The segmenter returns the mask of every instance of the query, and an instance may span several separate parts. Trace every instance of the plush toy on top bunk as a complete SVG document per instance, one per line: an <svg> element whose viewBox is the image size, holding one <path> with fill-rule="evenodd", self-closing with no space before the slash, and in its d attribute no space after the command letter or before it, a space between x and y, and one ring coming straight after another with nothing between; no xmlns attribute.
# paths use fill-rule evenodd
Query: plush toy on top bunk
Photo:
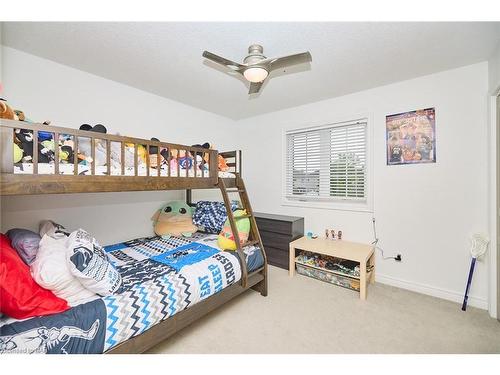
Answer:
<svg viewBox="0 0 500 375"><path fill-rule="evenodd" d="M14 136L13 153L14 163L18 163L22 162L29 163L33 161L33 133L31 130L18 128L19 129L15 129ZM52 138L52 133L48 132L38 131L38 161L41 163L48 163L54 161L54 141ZM8 104L5 99L0 98L0 119L6 119L29 123L33 123L33 121L26 117L23 111L12 109ZM49 125L51 121L44 121L43 125Z"/></svg>
<svg viewBox="0 0 500 375"><path fill-rule="evenodd" d="M196 159L197 161L197 165L200 170L203 168L203 169L208 170L209 168L209 153L204 153L203 159L200 155L197 155ZM227 172L229 169L229 167L224 157L222 157L219 153L218 158L218 170L223 172ZM212 145L207 142L206 143L193 145L192 147L197 147L204 148L208 150L212 150L213 149L213 145Z"/></svg>
<svg viewBox="0 0 500 375"><path fill-rule="evenodd" d="M168 239L172 236L179 236L190 237L197 231L197 227L193 224L192 217L193 208L192 208L182 201L172 201L163 206L155 213L151 219L153 222L154 232L158 235Z"/></svg>
<svg viewBox="0 0 500 375"><path fill-rule="evenodd" d="M93 160L91 156L91 143L90 138L84 139L86 138L79 137L78 158L78 163L83 165L87 165L92 164ZM97 165L106 165L106 144L104 140L96 139L95 142L95 157ZM104 134L108 133L106 127L101 124L98 124L92 127L91 125L87 124L82 124L79 128L79 130L90 131ZM70 146L70 143L67 143L66 146ZM67 141L72 142L68 139Z"/></svg>
<svg viewBox="0 0 500 375"><path fill-rule="evenodd" d="M160 153L160 158L158 161L158 146L150 146L149 149L149 153L150 167L155 168L162 168L163 165L166 165L168 158L168 148L161 148ZM158 138L152 136L151 141L161 142Z"/></svg>

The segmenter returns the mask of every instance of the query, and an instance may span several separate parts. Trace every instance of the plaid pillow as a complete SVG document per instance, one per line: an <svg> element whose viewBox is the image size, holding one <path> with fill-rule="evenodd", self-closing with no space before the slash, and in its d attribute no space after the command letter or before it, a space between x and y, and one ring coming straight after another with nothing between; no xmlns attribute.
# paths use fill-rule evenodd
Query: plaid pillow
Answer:
<svg viewBox="0 0 500 375"><path fill-rule="evenodd" d="M227 218L227 213L223 202L198 201L193 216L193 223L203 232L216 234L220 233ZM237 210L238 206L236 202L231 202L231 211Z"/></svg>

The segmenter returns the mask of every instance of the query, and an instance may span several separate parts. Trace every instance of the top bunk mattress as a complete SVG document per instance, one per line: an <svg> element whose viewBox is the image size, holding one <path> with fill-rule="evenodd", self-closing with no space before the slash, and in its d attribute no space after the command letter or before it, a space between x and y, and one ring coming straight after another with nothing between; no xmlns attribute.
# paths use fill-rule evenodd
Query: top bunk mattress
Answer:
<svg viewBox="0 0 500 375"><path fill-rule="evenodd" d="M236 253L220 251L217 247L217 236L197 233L192 238L173 237L166 239L157 236L137 239L105 247L111 261L122 276L123 283L121 292L111 296L97 297L92 301L75 306L63 313L20 320L4 317L0 321L0 354L15 353L24 354L35 353L68 354L101 353L106 352L120 343L140 334L158 323L238 282L241 277L241 267ZM245 249L247 268L250 272L259 268L265 263L259 247L250 246Z"/></svg>

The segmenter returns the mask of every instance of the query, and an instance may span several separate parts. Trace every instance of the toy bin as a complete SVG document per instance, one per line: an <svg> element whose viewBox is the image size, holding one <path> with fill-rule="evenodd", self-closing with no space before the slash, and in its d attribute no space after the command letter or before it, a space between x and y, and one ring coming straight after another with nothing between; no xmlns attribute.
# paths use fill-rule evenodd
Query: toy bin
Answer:
<svg viewBox="0 0 500 375"><path fill-rule="evenodd" d="M339 286L360 292L360 283L359 279L353 278L346 276L341 275L337 273L333 273L326 269L320 269L316 267L315 268L300 264L296 263L297 272L298 274L310 277Z"/></svg>

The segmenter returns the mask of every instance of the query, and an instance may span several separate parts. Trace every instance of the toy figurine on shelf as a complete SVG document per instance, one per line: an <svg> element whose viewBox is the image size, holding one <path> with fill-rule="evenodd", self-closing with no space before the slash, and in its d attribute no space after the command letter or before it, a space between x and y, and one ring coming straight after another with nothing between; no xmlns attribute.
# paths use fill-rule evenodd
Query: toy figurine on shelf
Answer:
<svg viewBox="0 0 500 375"><path fill-rule="evenodd" d="M321 259L318 259L316 266L320 267L321 268L326 268L326 265L327 261L323 259L319 258Z"/></svg>
<svg viewBox="0 0 500 375"><path fill-rule="evenodd" d="M325 229L325 238L328 239L329 239L329 230L327 229Z"/></svg>
<svg viewBox="0 0 500 375"><path fill-rule="evenodd" d="M339 230L337 235L337 239L340 240L342 240L342 232L343 231Z"/></svg>
<svg viewBox="0 0 500 375"><path fill-rule="evenodd" d="M332 229L330 232L331 232L331 239L333 240L337 239L335 237L335 230Z"/></svg>
<svg viewBox="0 0 500 375"><path fill-rule="evenodd" d="M318 238L318 235L313 233L314 232L307 232L307 238L310 239L314 239Z"/></svg>

